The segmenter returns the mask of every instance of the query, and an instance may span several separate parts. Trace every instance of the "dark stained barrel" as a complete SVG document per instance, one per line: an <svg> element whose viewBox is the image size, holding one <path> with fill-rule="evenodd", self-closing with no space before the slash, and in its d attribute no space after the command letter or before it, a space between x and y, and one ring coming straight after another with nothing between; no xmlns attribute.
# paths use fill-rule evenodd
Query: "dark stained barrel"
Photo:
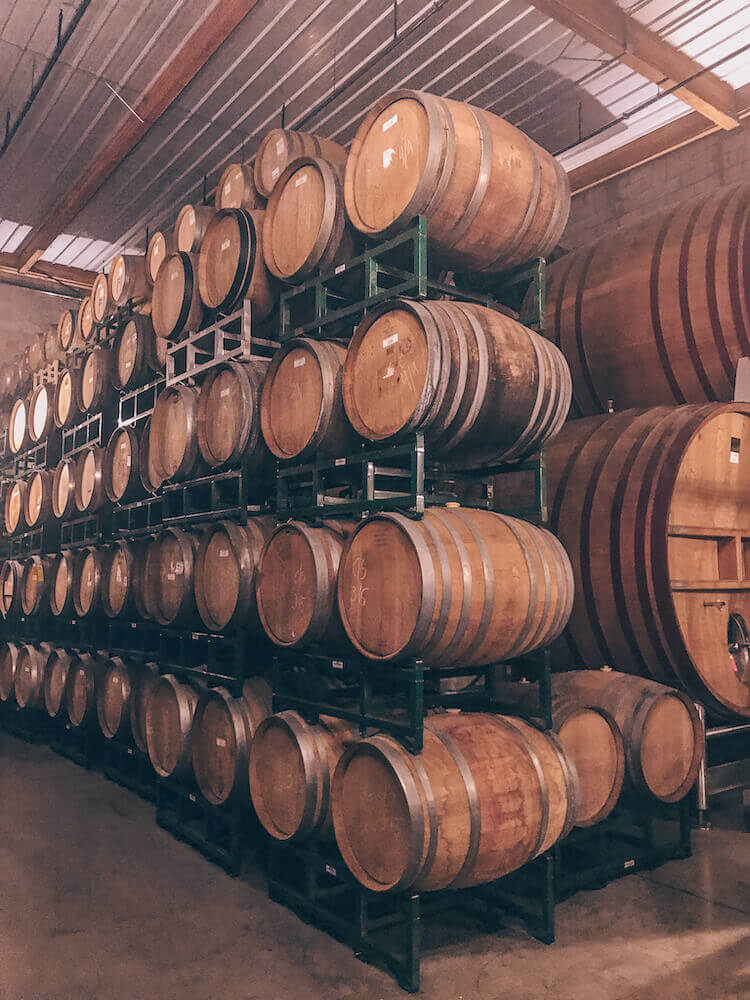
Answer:
<svg viewBox="0 0 750 1000"><path fill-rule="evenodd" d="M210 468L218 470L241 464L249 468L270 471L272 463L261 433L260 410L261 387L268 367L264 362L241 363L234 360L215 365L207 372L201 386L197 409L197 431L200 454Z"/></svg>
<svg viewBox="0 0 750 1000"><path fill-rule="evenodd" d="M225 209L216 213L209 225L200 249L197 274L201 299L207 309L217 309L228 314L244 300L251 302L253 319L260 321L269 316L274 307L276 299L276 286L268 274L263 252L263 212L247 212L241 209Z"/></svg>

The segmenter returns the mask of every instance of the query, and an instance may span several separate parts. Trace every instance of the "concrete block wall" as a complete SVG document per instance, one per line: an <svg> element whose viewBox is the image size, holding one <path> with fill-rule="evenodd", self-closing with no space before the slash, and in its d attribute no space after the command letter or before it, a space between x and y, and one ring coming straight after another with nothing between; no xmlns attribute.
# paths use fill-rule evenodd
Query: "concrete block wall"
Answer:
<svg viewBox="0 0 750 1000"><path fill-rule="evenodd" d="M574 196L572 200L570 219L562 241L565 247L574 248L613 232L623 226L687 200L711 193L719 187L750 181L750 122L729 132L720 131L672 152Z"/></svg>

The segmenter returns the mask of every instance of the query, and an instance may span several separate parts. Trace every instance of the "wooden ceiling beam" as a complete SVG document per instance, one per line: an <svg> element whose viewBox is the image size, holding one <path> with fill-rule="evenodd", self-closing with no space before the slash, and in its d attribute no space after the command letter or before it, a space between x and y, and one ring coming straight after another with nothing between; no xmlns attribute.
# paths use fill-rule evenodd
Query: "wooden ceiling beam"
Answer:
<svg viewBox="0 0 750 1000"><path fill-rule="evenodd" d="M51 209L46 220L27 235L19 249L21 272L29 271L56 237L63 232L92 199L104 183L159 118L173 103L208 60L255 5L258 0L215 0L195 29L184 41L135 106L135 114L130 114L74 184Z"/></svg>
<svg viewBox="0 0 750 1000"><path fill-rule="evenodd" d="M0 252L0 283L8 283L46 292L63 295L81 297L90 291L97 274L83 269L42 261L29 271L21 272L19 255L15 253Z"/></svg>
<svg viewBox="0 0 750 1000"><path fill-rule="evenodd" d="M691 106L705 118L723 129L732 129L738 125L736 92L729 84L712 72L705 70L698 62L642 24L624 10L613 0L530 0L535 7L592 44Z"/></svg>

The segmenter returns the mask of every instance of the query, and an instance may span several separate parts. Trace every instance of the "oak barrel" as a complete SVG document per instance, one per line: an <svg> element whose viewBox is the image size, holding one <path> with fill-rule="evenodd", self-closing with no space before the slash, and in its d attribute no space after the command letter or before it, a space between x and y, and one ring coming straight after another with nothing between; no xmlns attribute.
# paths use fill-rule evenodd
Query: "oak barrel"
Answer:
<svg viewBox="0 0 750 1000"><path fill-rule="evenodd" d="M73 657L68 669L65 686L65 696L68 718L72 726L77 729L97 728L97 716L96 695L107 660L100 654L80 653Z"/></svg>
<svg viewBox="0 0 750 1000"><path fill-rule="evenodd" d="M54 400L56 392L55 386L50 383L44 383L39 385L32 391L29 404L28 417L30 443L35 444L46 439L54 426Z"/></svg>
<svg viewBox="0 0 750 1000"><path fill-rule="evenodd" d="M115 428L108 442L103 461L103 482L107 498L114 503L123 503L141 493L142 489L139 472L139 447L138 436L132 425Z"/></svg>
<svg viewBox="0 0 750 1000"><path fill-rule="evenodd" d="M343 551L338 577L338 603L343 625L352 643L366 657L377 660L390 660L412 655L435 667L469 666L494 663L546 646L561 633L569 617L573 599L573 581L569 559L557 539L547 530L510 517L484 510L430 507L419 522L397 513L376 514L359 523Z"/></svg>
<svg viewBox="0 0 750 1000"><path fill-rule="evenodd" d="M95 331L93 308L90 295L82 300L76 315L76 327L74 340L77 347L87 343L92 338Z"/></svg>
<svg viewBox="0 0 750 1000"><path fill-rule="evenodd" d="M415 757L391 736L377 735L354 744L343 754L334 774L331 792L336 841L349 869L364 886L377 892L392 889L438 890L487 883L518 868L565 835L576 821L577 779L557 741L523 723L500 716L461 713L436 716L425 722L423 752Z"/></svg>
<svg viewBox="0 0 750 1000"><path fill-rule="evenodd" d="M343 400L348 418L357 432L371 441L393 440L420 429L433 456L453 457L463 468L519 459L558 432L566 417L571 399L571 380L563 355L544 338L501 313L468 302L416 302L396 298L368 312L356 329L348 350L343 372Z"/></svg>
<svg viewBox="0 0 750 1000"><path fill-rule="evenodd" d="M336 342L297 337L285 344L274 354L263 385L260 407L260 421L264 439L269 449L278 459L302 461L319 451L328 455L343 456L356 449L359 439L345 414L342 396L342 371L347 352L344 346Z"/></svg>
<svg viewBox="0 0 750 1000"><path fill-rule="evenodd" d="M4 523L6 535L12 535L22 531L26 528L25 515L25 502L28 486L25 480L18 479L11 482L6 490L4 504Z"/></svg>
<svg viewBox="0 0 750 1000"><path fill-rule="evenodd" d="M135 591L136 555L137 543L122 539L110 545L105 551L102 568L101 599L103 609L108 618L115 618L128 615L131 610L135 609Z"/></svg>
<svg viewBox="0 0 750 1000"><path fill-rule="evenodd" d="M65 692L68 673L75 654L60 648L54 648L48 657L43 684L43 698L46 711L51 718L57 718L66 713Z"/></svg>
<svg viewBox="0 0 750 1000"><path fill-rule="evenodd" d="M150 286L146 272L146 259L144 255L120 254L113 259L109 274L109 293L112 303L116 306L123 306L129 301L135 304L141 303L150 297Z"/></svg>
<svg viewBox="0 0 750 1000"><path fill-rule="evenodd" d="M62 371L55 387L53 410L55 425L59 428L67 428L75 423L80 413L79 401L80 397L80 383L81 371L67 368Z"/></svg>
<svg viewBox="0 0 750 1000"><path fill-rule="evenodd" d="M704 736L703 727L694 704L684 693L649 680L609 670L578 670L552 676L554 694L573 702L596 705L610 714L621 731L624 744L627 781L631 792L650 795L667 802L674 802L684 797L694 785L704 752Z"/></svg>
<svg viewBox="0 0 750 1000"><path fill-rule="evenodd" d="M208 227L200 248L197 272L200 297L207 309L230 313L244 301L251 302L253 320L260 321L268 317L274 308L276 297L276 285L268 275L263 250L263 212L247 212L241 209L224 209L215 214Z"/></svg>
<svg viewBox="0 0 750 1000"><path fill-rule="evenodd" d="M74 567L73 592L73 604L78 617L83 618L96 615L99 611L101 606L102 584L104 557L104 549L90 546L77 551Z"/></svg>
<svg viewBox="0 0 750 1000"><path fill-rule="evenodd" d="M147 538L133 543L132 592L133 602L137 616L145 620L155 620L155 590L151 581L156 571L153 567L156 553L151 554L156 538ZM149 557L151 557L151 565L149 565Z"/></svg>
<svg viewBox="0 0 750 1000"><path fill-rule="evenodd" d="M105 659L96 692L96 708L99 727L105 739L110 740L127 738L130 731L130 701L132 693L131 666L121 658L117 656Z"/></svg>
<svg viewBox="0 0 750 1000"><path fill-rule="evenodd" d="M164 390L158 398L150 419L149 448L154 467L162 480L168 479L174 481L185 479L194 471L199 452L198 443L198 404L200 390L195 386L179 383Z"/></svg>
<svg viewBox="0 0 750 1000"><path fill-rule="evenodd" d="M164 778L185 776L190 772L192 750L191 737L194 716L198 701L198 692L188 685L180 684L172 674L160 676L151 692L146 709L146 739L149 758L158 776Z"/></svg>
<svg viewBox="0 0 750 1000"><path fill-rule="evenodd" d="M38 646L27 644L21 646L18 654L14 680L14 688L15 700L20 708L37 708L43 705L43 685L47 661L52 649L48 644L44 643Z"/></svg>
<svg viewBox="0 0 750 1000"><path fill-rule="evenodd" d="M102 507L106 500L103 475L105 449L95 445L90 445L78 454L75 466L75 499L76 509L81 513L94 513Z"/></svg>
<svg viewBox="0 0 750 1000"><path fill-rule="evenodd" d="M629 411L568 422L559 436L546 446L546 460L551 526L570 555L574 573L576 597L559 655L561 665L611 666L683 689L716 714L750 716L750 675L740 642L750 618L750 577L746 571L750 530L750 407L743 404L703 404Z"/></svg>
<svg viewBox="0 0 750 1000"><path fill-rule="evenodd" d="M47 557L35 555L27 558L24 563L21 579L21 605L24 616L29 617L44 613L49 611L49 591L51 580L52 561Z"/></svg>
<svg viewBox="0 0 750 1000"><path fill-rule="evenodd" d="M138 470L141 484L146 493L156 494L165 479L157 463L157 449L152 446L151 433L151 415L143 424L138 444L139 453Z"/></svg>
<svg viewBox="0 0 750 1000"><path fill-rule="evenodd" d="M20 650L20 645L5 641L0 644L0 702L13 702L15 696L14 691L14 684Z"/></svg>
<svg viewBox="0 0 750 1000"><path fill-rule="evenodd" d="M267 365L261 361L249 362L227 361L214 365L206 374L201 385L197 409L197 425L198 445L202 458L211 469L219 470L240 464L258 473L271 472L273 464L261 433L260 403L262 382L266 376Z"/></svg>
<svg viewBox="0 0 750 1000"><path fill-rule="evenodd" d="M67 618L72 616L74 607L73 602L76 557L72 551L63 550L54 557L50 573L51 583L49 593L50 609L53 616L59 618Z"/></svg>
<svg viewBox="0 0 750 1000"><path fill-rule="evenodd" d="M276 840L333 839L333 825L330 800L330 787L334 771L345 749L359 737L355 726L342 720L321 715L316 725L309 724L296 711L284 711L266 718L258 728L250 752L249 778L253 807L264 829Z"/></svg>
<svg viewBox="0 0 750 1000"><path fill-rule="evenodd" d="M456 270L493 272L507 269L536 256L546 256L557 246L567 221L571 198L567 174L552 156L507 121L474 106L412 90L397 90L379 99L365 117L353 141L347 161L344 188L347 213L354 226L369 237L393 235L406 227L419 214L427 215L429 246L443 266Z"/></svg>
<svg viewBox="0 0 750 1000"><path fill-rule="evenodd" d="M304 156L320 157L335 165L342 167L346 164L347 154L343 147L329 139L309 133L282 128L270 130L262 140L255 158L254 169L255 186L262 197L269 198L280 178L290 162Z"/></svg>
<svg viewBox="0 0 750 1000"><path fill-rule="evenodd" d="M151 318L156 335L164 339L178 340L184 332L193 332L199 330L203 317L203 307L198 290L198 257L194 254L180 252L169 255L162 264L157 275L153 290Z"/></svg>
<svg viewBox="0 0 750 1000"><path fill-rule="evenodd" d="M196 530L190 532L174 527L163 530L154 538L148 554L146 566L147 581L145 585L151 589L153 596L153 614L160 625L188 624L194 621L197 615L194 590L195 557L201 537Z"/></svg>
<svg viewBox="0 0 750 1000"><path fill-rule="evenodd" d="M59 520L68 520L76 509L76 460L72 458L61 459L55 468L52 479L52 511L55 518Z"/></svg>
<svg viewBox="0 0 750 1000"><path fill-rule="evenodd" d="M750 252L750 184L721 188L708 196L693 197L675 208L647 216L565 256L548 266L546 282L547 335L561 348L571 366L577 410L584 415L606 411L610 399L618 411L635 406L732 400L738 358L750 354L750 293L746 263Z"/></svg>
<svg viewBox="0 0 750 1000"><path fill-rule="evenodd" d="M147 743L146 724L147 711L151 696L159 680L159 669L156 663L150 661L133 665L131 680L131 693L129 705L129 713L130 729L136 746L142 753L147 753L148 749Z"/></svg>
<svg viewBox="0 0 750 1000"><path fill-rule="evenodd" d="M28 433L28 397L21 397L14 401L11 411L8 433L8 446L13 456L25 450L30 444Z"/></svg>
<svg viewBox="0 0 750 1000"><path fill-rule="evenodd" d="M52 517L52 495L53 473L45 469L40 468L31 473L27 480L24 498L24 519L30 530L47 522Z"/></svg>
<svg viewBox="0 0 750 1000"><path fill-rule="evenodd" d="M176 253L198 253L209 226L216 213L215 207L203 205L188 205L182 207L178 213L173 232L173 241Z"/></svg>
<svg viewBox="0 0 750 1000"><path fill-rule="evenodd" d="M23 568L21 563L12 559L8 559L3 562L0 572L0 612L5 621L12 622L19 618L22 610L21 597L21 583Z"/></svg>
<svg viewBox="0 0 750 1000"><path fill-rule="evenodd" d="M57 327L57 333L58 345L64 355L74 347L74 341L76 333L76 322L74 314L71 310L64 310L60 315Z"/></svg>
<svg viewBox="0 0 750 1000"><path fill-rule="evenodd" d="M82 412L96 412L101 410L109 392L112 381L112 354L108 347L99 345L95 347L87 354L82 368L79 391L80 395L79 400Z"/></svg>
<svg viewBox="0 0 750 1000"><path fill-rule="evenodd" d="M168 255L172 252L171 237L168 239L162 231L156 231L150 237L147 249L145 264L147 281L152 287L155 283L160 267Z"/></svg>
<svg viewBox="0 0 750 1000"><path fill-rule="evenodd" d="M113 351L112 382L118 389L127 390L134 388L147 380L146 376L152 365L156 348L155 344L156 338L150 316L134 313L123 325L118 335Z"/></svg>
<svg viewBox="0 0 750 1000"><path fill-rule="evenodd" d="M231 163L224 170L218 183L215 196L215 206L216 210L229 209L241 209L248 211L263 209L265 205L265 200L259 193L256 187L254 178L253 167L252 163Z"/></svg>
<svg viewBox="0 0 750 1000"><path fill-rule="evenodd" d="M114 313L116 306L111 296L108 275L101 273L95 277L91 293L92 308L94 320L97 324L101 325Z"/></svg>

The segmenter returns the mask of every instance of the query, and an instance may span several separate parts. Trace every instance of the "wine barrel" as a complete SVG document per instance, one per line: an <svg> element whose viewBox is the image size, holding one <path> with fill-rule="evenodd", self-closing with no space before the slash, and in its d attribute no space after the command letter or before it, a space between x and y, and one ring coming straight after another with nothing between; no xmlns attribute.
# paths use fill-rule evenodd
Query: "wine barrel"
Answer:
<svg viewBox="0 0 750 1000"><path fill-rule="evenodd" d="M341 263L353 258L357 252L357 240L346 216L343 191L343 166L337 167L323 159L307 156L290 162L275 185L266 209L263 227L263 251L268 269L274 276L287 283L300 283L315 273L332 271Z"/></svg>
<svg viewBox="0 0 750 1000"><path fill-rule="evenodd" d="M14 699L14 684L20 650L20 646L14 643L5 641L0 644L0 702L12 703Z"/></svg>
<svg viewBox="0 0 750 1000"><path fill-rule="evenodd" d="M156 538L149 538L134 543L133 558L133 600L137 616L145 620L155 620L156 614L156 595L154 583L158 569L155 564L156 552L154 544Z"/></svg>
<svg viewBox="0 0 750 1000"><path fill-rule="evenodd" d="M29 369L32 373L36 372L45 366L44 343L44 333L34 334L34 338L28 348L28 352L27 361Z"/></svg>
<svg viewBox="0 0 750 1000"><path fill-rule="evenodd" d="M202 243L198 260L198 282L200 297L206 308L229 313L244 300L252 304L252 319L260 321L269 316L275 306L276 292L266 269L263 251L263 212L247 212L241 209L225 209L215 214L209 225Z"/></svg>
<svg viewBox="0 0 750 1000"><path fill-rule="evenodd" d="M28 415L28 431L31 444L36 444L48 437L54 425L54 400L56 389L51 383L38 385L31 393Z"/></svg>
<svg viewBox="0 0 750 1000"><path fill-rule="evenodd" d="M3 562L0 572L0 613L6 622L13 622L19 618L22 610L21 599L21 581L23 569L22 564L16 560L8 559Z"/></svg>
<svg viewBox="0 0 750 1000"><path fill-rule="evenodd" d="M159 669L157 663L149 662L134 664L131 679L131 694L129 704L129 718L131 734L136 747L143 753L147 753L146 719L148 707L153 691L159 680Z"/></svg>
<svg viewBox="0 0 750 1000"><path fill-rule="evenodd" d="M194 469L198 455L198 410L199 388L181 383L165 389L157 399L150 421L149 449L153 451L153 465L162 480L178 481L187 478Z"/></svg>
<svg viewBox="0 0 750 1000"><path fill-rule="evenodd" d="M73 585L73 603L77 616L81 618L92 617L98 613L101 607L104 552L101 548L90 546L79 550L76 554Z"/></svg>
<svg viewBox="0 0 750 1000"><path fill-rule="evenodd" d="M21 605L24 616L29 617L49 611L49 591L51 580L52 563L50 559L35 555L27 558L23 566L20 586L21 596Z"/></svg>
<svg viewBox="0 0 750 1000"><path fill-rule="evenodd" d="M76 315L76 328L75 332L74 345L79 347L89 342L95 331L95 327L91 297L88 296L83 299Z"/></svg>
<svg viewBox="0 0 750 1000"><path fill-rule="evenodd" d="M165 480L157 463L157 450L152 446L151 433L151 416L144 423L138 443L139 455L138 467L139 479L146 493L156 494Z"/></svg>
<svg viewBox="0 0 750 1000"><path fill-rule="evenodd" d="M76 369L65 369L61 373L55 388L53 408L54 421L56 426L63 429L72 426L76 421L80 413L79 403L80 397L80 383L81 371Z"/></svg>
<svg viewBox="0 0 750 1000"><path fill-rule="evenodd" d="M109 296L114 306L123 306L129 301L135 304L141 303L150 298L150 286L146 271L146 260L145 255L120 254L113 259L109 274Z"/></svg>
<svg viewBox="0 0 750 1000"><path fill-rule="evenodd" d="M624 743L627 783L632 792L649 795L666 802L675 802L684 797L694 785L703 756L705 743L703 727L694 704L684 693L649 680L609 670L578 670L552 676L554 694L572 702L596 705L611 715L621 731Z"/></svg>
<svg viewBox="0 0 750 1000"><path fill-rule="evenodd" d="M214 207L203 205L188 205L183 206L178 213L173 232L173 242L176 252L180 253L197 254L201 248L202 243L210 224L216 213Z"/></svg>
<svg viewBox="0 0 750 1000"><path fill-rule="evenodd" d="M113 351L112 382L119 390L130 390L145 381L155 356L156 347L153 342L157 339L149 316L134 313L123 326L118 335Z"/></svg>
<svg viewBox="0 0 750 1000"><path fill-rule="evenodd" d="M15 400L12 406L8 434L8 447L14 456L28 448L30 443L28 433L28 400L25 396Z"/></svg>
<svg viewBox="0 0 750 1000"><path fill-rule="evenodd" d="M43 684L43 701L48 714L52 718L58 718L66 712L65 691L68 673L75 654L59 648L52 650L47 661Z"/></svg>
<svg viewBox="0 0 750 1000"><path fill-rule="evenodd" d="M199 788L205 799L213 805L222 805L230 801L246 803L249 799L248 768L250 748L258 726L271 711L271 688L263 679L255 678L255 687L246 686L246 696L235 698L223 687L207 689L203 692L196 707L191 738L193 772Z"/></svg>
<svg viewBox="0 0 750 1000"><path fill-rule="evenodd" d="M391 736L378 735L353 744L342 756L334 774L331 793L336 842L349 869L362 884L374 891L410 888L421 890L458 888L490 882L518 868L564 836L576 821L577 789L576 776L557 741L523 723L500 716L464 713L435 716L425 723L423 752L416 758Z"/></svg>
<svg viewBox="0 0 750 1000"><path fill-rule="evenodd" d="M57 618L70 618L74 607L73 603L75 570L75 555L69 551L62 551L54 558L50 573L51 584L49 592L50 608L52 615Z"/></svg>
<svg viewBox="0 0 750 1000"><path fill-rule="evenodd" d="M161 265L153 288L152 309L152 323L157 336L169 340L178 340L184 332L193 332L199 330L203 317L203 308L198 289L198 260L197 255L179 252L169 255Z"/></svg>
<svg viewBox="0 0 750 1000"><path fill-rule="evenodd" d="M102 409L109 391L112 381L112 354L108 347L102 346L96 346L87 355L82 369L80 385L80 407L83 412L96 412Z"/></svg>
<svg viewBox="0 0 750 1000"><path fill-rule="evenodd" d="M342 720L321 716L316 725L309 724L295 711L285 711L268 717L259 726L251 747L249 771L250 790L254 809L265 830L276 840L333 839L333 825L330 801L331 780L339 760L347 747L359 737L355 726Z"/></svg>
<svg viewBox="0 0 750 1000"><path fill-rule="evenodd" d="M29 529L34 529L47 522L52 516L52 492L53 474L45 469L37 469L28 476L24 498L24 519Z"/></svg>
<svg viewBox="0 0 750 1000"><path fill-rule="evenodd" d="M36 646L26 644L21 646L18 654L14 682L15 701L21 709L39 708L43 705L43 685L47 660L53 648L47 644Z"/></svg>
<svg viewBox="0 0 750 1000"><path fill-rule="evenodd" d="M110 438L105 452L103 464L103 483L107 498L113 503L123 503L141 493L142 489L139 472L139 446L137 433L132 426L123 426L115 429Z"/></svg>
<svg viewBox="0 0 750 1000"><path fill-rule="evenodd" d="M105 450L97 445L88 445L77 457L75 468L75 500L76 508L79 512L88 514L96 512L104 505L106 499L104 490L103 469Z"/></svg>
<svg viewBox="0 0 750 1000"><path fill-rule="evenodd" d="M232 163L225 168L218 183L215 196L215 210L232 209L242 209L248 212L264 209L265 199L258 193L255 183L252 163Z"/></svg>
<svg viewBox="0 0 750 1000"><path fill-rule="evenodd" d="M76 460L68 458L60 461L54 470L52 484L52 511L55 518L59 520L69 520L76 508Z"/></svg>
<svg viewBox="0 0 750 1000"><path fill-rule="evenodd" d="M355 331L347 353L343 373L343 400L348 418L357 432L371 441L393 440L419 429L423 431L432 456L453 457L463 468L519 459L556 434L566 418L571 398L570 376L563 355L546 340L505 315L471 303L443 302L416 302L396 298L368 312Z"/></svg>
<svg viewBox="0 0 750 1000"><path fill-rule="evenodd" d="M610 399L618 410L638 406L732 400L738 358L750 354L750 303L747 297L747 257L750 252L750 185L746 184L720 189L702 198L693 197L674 209L649 215L598 241L587 244L548 266L546 283L547 334L561 348L571 367L577 411L585 415L606 411Z"/></svg>
<svg viewBox="0 0 750 1000"><path fill-rule="evenodd" d="M148 586L153 591L154 616L161 626L194 622L196 615L194 584L195 558L200 540L199 534L174 527L163 530L153 541L148 556L146 568Z"/></svg>
<svg viewBox="0 0 750 1000"><path fill-rule="evenodd" d="M270 639L278 646L299 648L317 641L331 641L341 636L341 626L336 606L336 581L343 547L354 526L354 522L343 520L329 520L315 526L296 521L280 524L269 538L262 553L257 574L256 592L257 608L263 628Z"/></svg>
<svg viewBox="0 0 750 1000"><path fill-rule="evenodd" d="M98 728L97 709L97 691L106 662L105 658L98 654L81 653L74 656L68 668L65 689L65 699L68 718L72 727L80 730Z"/></svg>
<svg viewBox="0 0 750 1000"><path fill-rule="evenodd" d="M342 456L356 449L359 439L345 414L342 396L342 373L347 351L340 343L296 337L274 353L263 387L260 406L260 419L263 436L268 448L278 459L302 461L319 451L327 455Z"/></svg>
<svg viewBox="0 0 750 1000"><path fill-rule="evenodd" d="M74 342L76 334L76 318L71 310L64 310L60 315L57 327L57 338L59 346L63 355L70 351L74 348Z"/></svg>
<svg viewBox="0 0 750 1000"><path fill-rule="evenodd" d="M109 546L105 552L102 568L101 599L103 609L108 618L115 618L127 616L135 606L136 543L122 539Z"/></svg>
<svg viewBox="0 0 750 1000"><path fill-rule="evenodd" d="M4 522L6 534L11 535L21 532L26 528L25 515L25 501L28 487L25 480L15 480L8 487L5 494L4 511Z"/></svg>
<svg viewBox="0 0 750 1000"><path fill-rule="evenodd" d="M194 583L195 597L198 613L208 631L220 633L240 628L255 634L261 634L256 602L256 572L264 546L274 528L274 520L269 517L250 517L246 525L238 525L228 521L216 521L206 530L199 544L195 560Z"/></svg>
<svg viewBox="0 0 750 1000"><path fill-rule="evenodd" d="M430 507L419 522L400 514L381 513L359 523L342 553L338 579L338 603L343 625L352 643L366 657L377 660L391 660L410 655L423 659L427 665L436 667L469 666L495 663L546 646L564 630L573 601L573 582L569 559L559 542L545 529L489 511Z"/></svg>
<svg viewBox="0 0 750 1000"><path fill-rule="evenodd" d="M266 363L260 361L244 363L236 361L221 362L209 369L201 385L197 408L197 442L201 456L211 469L218 470L242 464L258 473L262 470L271 472L272 463L261 434L260 406L261 390L267 369Z"/></svg>
<svg viewBox="0 0 750 1000"><path fill-rule="evenodd" d="M172 674L160 676L150 695L146 711L146 738L149 757L158 776L164 778L186 776L190 770L192 752L191 737L194 716L198 701L198 694L194 688L179 683Z"/></svg>
<svg viewBox="0 0 750 1000"><path fill-rule="evenodd" d="M288 164L300 157L309 156L321 158L342 168L346 165L347 153L343 147L329 139L308 133L283 128L270 130L263 139L256 155L254 167L254 177L256 189L265 198L269 198Z"/></svg>
<svg viewBox="0 0 750 1000"><path fill-rule="evenodd" d="M570 555L576 584L573 612L559 652L561 665L612 666L684 689L716 714L750 716L750 670L734 634L743 635L750 620L750 583L744 570L750 512L750 459L741 446L750 439L750 407L742 404L706 404L630 411L569 422L558 437L547 445L546 459L551 526Z"/></svg>
<svg viewBox="0 0 750 1000"><path fill-rule="evenodd" d="M56 325L49 325L44 332L44 353L47 366L56 362L65 362L66 353L60 346L58 338L58 329Z"/></svg>
<svg viewBox="0 0 750 1000"><path fill-rule="evenodd" d="M130 731L130 702L132 691L131 669L130 665L117 656L105 659L96 692L96 708L99 727L105 740L126 739Z"/></svg>
<svg viewBox="0 0 750 1000"><path fill-rule="evenodd" d="M150 237L147 249L145 264L147 280L150 286L154 286L157 278L160 267L166 258L172 251L171 243L168 241L166 236L160 231L156 231Z"/></svg>
<svg viewBox="0 0 750 1000"><path fill-rule="evenodd" d="M405 228L417 215L427 215L428 245L442 266L456 270L498 272L551 252L557 245L566 225L570 206L570 191L567 175L556 159L504 119L471 105L412 90L396 90L377 101L362 122L353 141L346 166L344 190L347 213L353 225L368 237L390 236Z"/></svg>
<svg viewBox="0 0 750 1000"><path fill-rule="evenodd" d="M108 275L100 272L94 280L91 294L92 310L95 323L102 325L111 317L115 310L116 306L113 300L110 292Z"/></svg>

